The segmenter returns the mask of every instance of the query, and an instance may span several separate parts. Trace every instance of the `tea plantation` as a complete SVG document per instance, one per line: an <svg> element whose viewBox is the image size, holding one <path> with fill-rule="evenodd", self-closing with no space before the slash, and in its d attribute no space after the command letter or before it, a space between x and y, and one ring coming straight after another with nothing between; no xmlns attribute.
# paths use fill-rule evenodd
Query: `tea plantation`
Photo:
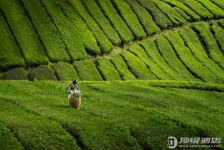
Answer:
<svg viewBox="0 0 224 150"><path fill-rule="evenodd" d="M218 0L28 0L0 0L0 105L0 149L98 149L169 149L168 137L174 136L179 140L175 148L180 149L182 137L201 140L197 143L186 141L181 145L192 149L214 149L224 147L224 32L224 0ZM78 84L82 92L82 107L77 110L69 106L67 95L64 91L66 86L74 79L79 80ZM203 143L203 139L207 139L207 144ZM212 139L216 139L216 143L212 143Z"/></svg>

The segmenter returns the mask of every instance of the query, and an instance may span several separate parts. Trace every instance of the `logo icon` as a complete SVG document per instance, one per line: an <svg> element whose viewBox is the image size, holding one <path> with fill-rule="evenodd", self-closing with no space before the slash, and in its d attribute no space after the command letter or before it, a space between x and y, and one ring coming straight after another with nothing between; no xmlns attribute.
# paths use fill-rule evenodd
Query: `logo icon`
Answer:
<svg viewBox="0 0 224 150"><path fill-rule="evenodd" d="M172 136L168 137L167 143L167 147L171 149L173 149L177 146L178 142L176 138Z"/></svg>

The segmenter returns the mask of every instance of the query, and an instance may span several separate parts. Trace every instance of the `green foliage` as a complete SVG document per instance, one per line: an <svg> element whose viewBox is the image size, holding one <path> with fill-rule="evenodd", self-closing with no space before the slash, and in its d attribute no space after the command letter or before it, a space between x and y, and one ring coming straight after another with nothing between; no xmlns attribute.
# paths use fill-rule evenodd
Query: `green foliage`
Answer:
<svg viewBox="0 0 224 150"><path fill-rule="evenodd" d="M10 133L16 135L16 136L19 142L20 140L21 146L12 138L15 141L12 143L17 144L17 145L19 149L22 149L21 145L23 146L24 149L52 149L52 147L56 149L61 149L62 147L66 149L81 149L77 146L76 142L73 137L62 128L61 125L54 121L52 121L42 116L39 116L29 112L11 103L7 99L3 98L6 100L0 100L1 108L0 121L4 123L7 127L11 128L13 133ZM10 143L10 139L7 135L5 140L7 140L6 143ZM30 104L34 104L35 100L36 99L30 99ZM24 90L28 93L27 89L22 89ZM20 97L21 100L24 97ZM23 101L19 100L21 104L21 102ZM4 146L4 143L3 145L0 146Z"/></svg>
<svg viewBox="0 0 224 150"><path fill-rule="evenodd" d="M223 10L219 7L213 3L209 0L196 0L198 1L204 5L210 12L214 14L214 18L220 18L224 17L224 10Z"/></svg>
<svg viewBox="0 0 224 150"><path fill-rule="evenodd" d="M135 0L126 0L126 2L130 5L134 12L137 16L146 33L148 34L146 35L151 35L156 33L160 31L160 28L156 25L151 16L146 9L142 6Z"/></svg>
<svg viewBox="0 0 224 150"><path fill-rule="evenodd" d="M132 10L130 6L131 5L129 5L123 0L115 0L111 1L113 2L115 6L118 10L125 22L129 27L136 39L142 39L146 37L146 34L144 30L139 22L138 18L137 17L133 11Z"/></svg>
<svg viewBox="0 0 224 150"><path fill-rule="evenodd" d="M62 7L63 11L63 12L72 24L77 27L78 31L78 32L85 47L87 52L90 54L97 54L101 53L101 51L93 34L89 29L87 25L83 20L79 14L67 3L64 1L62 1L60 0L60 6Z"/></svg>
<svg viewBox="0 0 224 150"><path fill-rule="evenodd" d="M171 134L177 138L182 137L214 137L224 137L224 132L219 132L224 130L222 123L224 119L223 115L224 109L223 97L224 86L220 85L191 82L159 81L142 81L130 81L122 82L118 81L96 82L79 82L79 87L83 90L81 108L77 111L70 107L68 103L62 101L67 99L67 95L62 92L67 83L44 81L37 82L5 81L0 81L1 86L0 89L1 105L0 122L4 125L0 125L0 131L8 130L3 127L10 128L11 133L15 135L18 140L25 149L124 149L167 149L167 138ZM13 136L4 136L4 139L8 139ZM11 88L12 83L14 88ZM16 95L11 94L16 92ZM224 141L221 141L222 146Z"/></svg>
<svg viewBox="0 0 224 150"><path fill-rule="evenodd" d="M155 43L155 42L149 39L141 42L140 43L140 44L144 49L151 60L155 62L159 67L173 79L178 80L183 80L184 78L178 74L174 69L169 66L159 52Z"/></svg>
<svg viewBox="0 0 224 150"><path fill-rule="evenodd" d="M216 63L209 58L207 54L203 48L203 47L196 33L189 27L185 27L185 28L179 31L180 34L188 47L191 51L192 53L195 57L199 61L206 67L215 75L217 76L217 82L220 81L221 83L224 82L224 73L223 69L219 67Z"/></svg>
<svg viewBox="0 0 224 150"><path fill-rule="evenodd" d="M191 20L190 16L187 15L183 10L178 7L174 7L174 8L185 20L190 21Z"/></svg>
<svg viewBox="0 0 224 150"><path fill-rule="evenodd" d="M129 49L129 51L130 51L140 58L147 66L148 68L149 66L150 71L159 79L165 80L165 79L169 80L167 79L172 79L169 75L164 72L152 59L150 59L145 51L141 46L137 44L133 44Z"/></svg>
<svg viewBox="0 0 224 150"><path fill-rule="evenodd" d="M169 43L167 39L163 36L161 35L156 38L155 42L160 53L163 57L164 59L170 67L174 69L178 74L189 81L200 81L192 75L187 69L183 63L179 60L177 54L176 56L175 52L172 47Z"/></svg>
<svg viewBox="0 0 224 150"><path fill-rule="evenodd" d="M172 23L174 26L178 26L184 24L186 21L179 13L168 4L163 2L159 0L152 0L153 3L163 12L165 13L172 22Z"/></svg>
<svg viewBox="0 0 224 150"><path fill-rule="evenodd" d="M111 42L114 45L119 45L121 43L121 39L120 39L118 34L104 15L100 9L97 4L94 0L90 0L86 1L83 1L83 3L90 14L94 19L100 27L107 37Z"/></svg>
<svg viewBox="0 0 224 150"><path fill-rule="evenodd" d="M3 150L8 150L12 149L23 150L23 148L21 144L16 138L14 135L6 125L1 122L0 123L0 142L1 146L0 149Z"/></svg>
<svg viewBox="0 0 224 150"><path fill-rule="evenodd" d="M128 67L130 70L135 76L137 78L141 80L151 79L149 80L157 79L149 70L149 69L142 60L130 52L129 51L125 51L121 54L122 56L126 62L128 66Z"/></svg>
<svg viewBox="0 0 224 150"><path fill-rule="evenodd" d="M192 24L192 28L197 32L200 38L202 43L205 45L205 49L211 59L217 63L218 65L224 69L223 55L217 44L217 43L212 33L211 33L209 24L208 24L204 22L197 22Z"/></svg>
<svg viewBox="0 0 224 150"><path fill-rule="evenodd" d="M121 55L117 55L112 57L110 58L112 59L110 59L114 66L118 71L122 80L133 80L137 79L135 77L130 71L127 65Z"/></svg>
<svg viewBox="0 0 224 150"><path fill-rule="evenodd" d="M170 27L173 26L172 22L168 19L166 15L158 9L158 7L153 4L150 0L139 0L137 1L141 3L140 4L148 10L152 16L155 22L161 29L165 29Z"/></svg>
<svg viewBox="0 0 224 150"><path fill-rule="evenodd" d="M22 7L19 1L1 1L0 3L0 7L4 14L7 19L7 21L12 30L15 37L21 50L27 65L33 65L46 64L48 61L48 59L42 45L41 44L33 26Z"/></svg>
<svg viewBox="0 0 224 150"><path fill-rule="evenodd" d="M1 13L0 14L0 23L1 21L0 28L0 48L0 68L4 68L4 69L17 66L25 66L25 62L19 48L14 40L15 40L11 32L10 31L9 27L7 23Z"/></svg>
<svg viewBox="0 0 224 150"><path fill-rule="evenodd" d="M97 81L101 81L103 80L100 74L96 68L93 62L91 61L93 60L86 59L88 60L76 61L75 60L74 65L77 71L78 75L81 80Z"/></svg>
<svg viewBox="0 0 224 150"><path fill-rule="evenodd" d="M205 67L195 58L191 52L188 47L187 48L184 42L181 38L177 31L174 31L167 34L165 36L169 41L176 53L180 59L183 63L193 75L200 79L201 79L206 82L214 82L212 83L218 82L215 75L213 74Z"/></svg>
<svg viewBox="0 0 224 150"><path fill-rule="evenodd" d="M19 68L15 68L11 69L8 71L4 73L3 78L3 79L8 80L25 80L29 79L27 77L27 72L24 68L20 67Z"/></svg>
<svg viewBox="0 0 224 150"><path fill-rule="evenodd" d="M87 52L86 54L85 48L83 44L79 34L79 30L64 16L62 11L61 9L54 1L42 0L43 4L47 11L50 15L52 19L52 20L57 27L60 34L61 38L65 44L66 48L68 54L72 60L76 60L85 59L87 56Z"/></svg>
<svg viewBox="0 0 224 150"><path fill-rule="evenodd" d="M222 0L212 0L210 1L217 5L223 9L224 9L224 4Z"/></svg>
<svg viewBox="0 0 224 150"><path fill-rule="evenodd" d="M108 19L112 25L119 35L123 43L127 43L134 39L134 36L133 36L131 31L129 29L127 25L122 19L119 15L118 13L111 2L110 1L102 0L96 0L97 3L100 7L104 13L104 14Z"/></svg>
<svg viewBox="0 0 224 150"><path fill-rule="evenodd" d="M119 73L115 68L113 64L111 63L109 59L105 58L101 57L103 58L98 58L97 61L97 67L98 69L101 73L104 80L112 81L117 80L121 80L120 74Z"/></svg>
<svg viewBox="0 0 224 150"><path fill-rule="evenodd" d="M113 47L113 46L109 40L103 32L99 27L98 25L89 14L80 0L69 0L70 3L73 7L80 15L86 23L90 29L93 33L100 47L102 52L108 52L112 51Z"/></svg>
<svg viewBox="0 0 224 150"><path fill-rule="evenodd" d="M36 30L45 49L50 61L54 62L61 61L69 61L70 59L65 49L65 45L62 42L60 38L60 34L58 33L57 29L49 16L42 5L40 1L34 0L29 1L23 0L22 1L29 15Z"/></svg>
<svg viewBox="0 0 224 150"><path fill-rule="evenodd" d="M55 71L56 77L57 75L58 80L63 81L73 81L75 79L79 80L79 78L76 71L75 70L74 66L68 63L64 62L58 62L58 63L51 65L51 68Z"/></svg>
<svg viewBox="0 0 224 150"><path fill-rule="evenodd" d="M175 6L186 13L188 15L193 19L191 20L200 20L200 16L198 15L192 10L187 6L180 1L176 0L161 0L165 2L166 2L171 5Z"/></svg>
<svg viewBox="0 0 224 150"><path fill-rule="evenodd" d="M219 47L223 54L224 54L224 38L223 40L224 36L224 30L219 24L218 26L218 22L213 22L211 26L212 28L213 34L219 46Z"/></svg>
<svg viewBox="0 0 224 150"><path fill-rule="evenodd" d="M35 68L32 68L29 73L28 77L30 78L28 79L32 81L37 80L57 80L57 79L54 72L50 67L51 66L46 65L42 65Z"/></svg>
<svg viewBox="0 0 224 150"><path fill-rule="evenodd" d="M188 6L198 14L202 17L200 18L207 19L214 17L212 16L214 15L210 13L201 3L194 0L182 0L182 2L186 4Z"/></svg>

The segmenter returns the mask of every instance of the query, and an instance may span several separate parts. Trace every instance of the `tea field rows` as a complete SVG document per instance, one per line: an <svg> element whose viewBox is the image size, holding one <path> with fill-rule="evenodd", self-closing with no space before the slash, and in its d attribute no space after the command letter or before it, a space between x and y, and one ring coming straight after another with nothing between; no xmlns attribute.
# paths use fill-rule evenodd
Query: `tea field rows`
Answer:
<svg viewBox="0 0 224 150"><path fill-rule="evenodd" d="M134 79L159 80L178 80L197 81L217 83L223 83L224 78L223 75L224 63L223 59L224 49L223 37L224 31L224 17L223 2L215 0L182 0L178 1L164 0L123 0L119 1L115 0L106 0L102 1L96 0L85 1L79 0L58 0L49 2L45 0L33 0L30 2L23 0L16 1L11 0L0 2L1 26L1 33L0 37L1 47L0 79L35 80L71 80L75 78L82 80L130 80ZM64 72L72 72L72 76Z"/></svg>
<svg viewBox="0 0 224 150"><path fill-rule="evenodd" d="M223 100L224 92L224 86L222 85L194 82L158 81L146 81L105 81L101 82L97 81L83 81L78 84L82 91L82 105L80 109L76 110L68 105L67 94L63 91L69 82L37 81L39 82L19 81L0 81L0 102L1 106L0 121L0 144L3 149L167 149L167 139L169 136L182 137L208 137L213 138L218 137L224 139L224 128L224 104ZM222 139L220 144L224 145Z"/></svg>

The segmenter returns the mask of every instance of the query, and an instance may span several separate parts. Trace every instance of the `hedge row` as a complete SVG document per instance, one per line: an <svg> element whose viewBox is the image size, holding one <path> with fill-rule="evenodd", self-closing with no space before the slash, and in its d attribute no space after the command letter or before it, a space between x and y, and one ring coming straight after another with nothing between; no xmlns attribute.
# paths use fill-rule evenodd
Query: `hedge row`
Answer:
<svg viewBox="0 0 224 150"><path fill-rule="evenodd" d="M50 15L53 21L57 27L60 33L62 39L66 46L67 53L68 53L70 57L74 62L74 60L85 59L87 56L87 52L86 54L85 48L79 35L79 30L64 16L62 11L60 8L54 1L42 0L42 2L47 11Z"/></svg>
<svg viewBox="0 0 224 150"><path fill-rule="evenodd" d="M185 23L186 21L179 13L168 4L159 0L152 0L152 1L166 16L171 20L173 25L175 26L179 26Z"/></svg>
<svg viewBox="0 0 224 150"><path fill-rule="evenodd" d="M37 31L41 41L46 51L48 57L51 62L64 61L69 61L70 59L65 49L65 45L62 42L60 38L60 36L56 28L51 20L51 19L45 10L43 6L40 1L34 0L26 1L28 0L21 0L31 19L35 28Z"/></svg>
<svg viewBox="0 0 224 150"><path fill-rule="evenodd" d="M173 26L172 22L171 22L163 12L158 9L158 7L157 7L149 0L138 0L139 3L148 10L153 17L154 22L162 29L165 29Z"/></svg>
<svg viewBox="0 0 224 150"><path fill-rule="evenodd" d="M224 9L224 5L223 0L211 0L213 3L217 5L223 9Z"/></svg>
<svg viewBox="0 0 224 150"><path fill-rule="evenodd" d="M201 16L199 17L206 19L213 18L213 14L210 13L201 3L194 0L181 0L182 2L188 6L193 10L199 15Z"/></svg>
<svg viewBox="0 0 224 150"><path fill-rule="evenodd" d="M189 72L185 66L180 60L176 54L172 47L169 43L169 41L163 36L161 35L156 38L155 42L157 46L158 50L163 57L164 59L170 67L174 69L178 74L184 78L189 81L201 81L195 77Z"/></svg>
<svg viewBox="0 0 224 150"><path fill-rule="evenodd" d="M0 54L0 69L7 69L11 67L21 66L25 66L25 62L21 53L20 49L17 45L8 25L1 13L0 11L0 34Z"/></svg>
<svg viewBox="0 0 224 150"><path fill-rule="evenodd" d="M161 0L171 5L172 7L172 5L178 8L183 11L188 15L190 16L192 20L199 20L200 18L201 17L197 14L187 6L181 2L176 0Z"/></svg>
<svg viewBox="0 0 224 150"><path fill-rule="evenodd" d="M99 0L95 0L98 4L104 13L104 14L110 22L119 35L123 43L127 43L133 40L134 38L134 37L132 33L129 29L127 25L122 19L119 15L118 13L111 2L109 1Z"/></svg>
<svg viewBox="0 0 224 150"><path fill-rule="evenodd" d="M192 24L192 28L197 32L202 42L206 47L206 50L211 59L215 61L218 65L224 69L223 55L217 44L217 43L212 33L211 33L209 24L208 24L204 22L197 22Z"/></svg>
<svg viewBox="0 0 224 150"><path fill-rule="evenodd" d="M181 9L178 7L173 7L183 18L189 22L191 21L191 17Z"/></svg>
<svg viewBox="0 0 224 150"><path fill-rule="evenodd" d="M155 42L149 39L148 40L142 41L140 44L144 49L150 58L152 60L166 73L173 79L178 80L183 80L184 78L178 74L178 73L169 66L159 52L156 46Z"/></svg>
<svg viewBox="0 0 224 150"><path fill-rule="evenodd" d="M168 80L173 78L171 77L166 73L151 59L150 59L144 49L138 44L133 44L129 49L129 51L136 55L139 58L145 63L150 70L158 79L163 80Z"/></svg>
<svg viewBox="0 0 224 150"><path fill-rule="evenodd" d="M157 79L149 70L149 69L145 64L145 63L141 61L142 60L130 52L129 51L125 51L121 54L127 64L129 69L135 76L137 78L141 80L152 80Z"/></svg>
<svg viewBox="0 0 224 150"><path fill-rule="evenodd" d="M20 47L27 65L34 65L47 64L49 60L48 59L45 52L43 47L40 42L38 37L33 27L33 26L19 1L0 1L0 8L3 12L12 30L17 42L18 42L19 46Z"/></svg>
<svg viewBox="0 0 224 150"><path fill-rule="evenodd" d="M174 31L167 34L165 36L169 41L175 51L182 62L183 62L190 72L198 78L201 79L206 82L212 82L214 83L219 82L214 74L213 74L197 60L192 54L190 50L186 47L184 42L181 38L177 31Z"/></svg>
<svg viewBox="0 0 224 150"><path fill-rule="evenodd" d="M122 57L121 55L118 55L111 57L111 59L110 59L114 66L118 71L122 80L133 80L137 79L135 77L130 71L126 63Z"/></svg>
<svg viewBox="0 0 224 150"><path fill-rule="evenodd" d="M105 58L101 57L103 58L98 58L97 60L97 64L96 62L98 70L100 71L104 80L108 80L112 81L117 80L121 80L120 74L119 73L115 68L114 66L109 59Z"/></svg>
<svg viewBox="0 0 224 150"><path fill-rule="evenodd" d="M75 61L74 64L75 68L77 71L78 75L81 80L96 81L101 81L103 80L95 65L92 61L93 60L86 59L88 60Z"/></svg>
<svg viewBox="0 0 224 150"><path fill-rule="evenodd" d="M216 78L222 82L224 82L224 76L222 68L221 68L213 61L209 58L207 54L203 48L203 47L196 33L189 27L185 27L185 28L179 31L179 33L185 42L188 48L190 49L192 53L198 61L199 61L206 67L215 75L218 77Z"/></svg>
<svg viewBox="0 0 224 150"><path fill-rule="evenodd" d="M52 66L51 67L55 72L56 77L57 75L58 80L63 81L73 81L75 79L79 80L78 74L77 73L73 65L70 64L66 62L59 62L55 64L50 65Z"/></svg>
<svg viewBox="0 0 224 150"><path fill-rule="evenodd" d="M120 15L121 15L125 22L128 26L132 32L136 39L142 39L146 37L146 34L137 17L133 11L132 10L130 6L131 5L129 5L123 0L112 0L113 3L115 8L118 10Z"/></svg>
<svg viewBox="0 0 224 150"><path fill-rule="evenodd" d="M210 12L214 14L214 18L220 18L224 17L224 10L223 10L219 7L213 3L209 0L196 0L199 2L203 4Z"/></svg>
<svg viewBox="0 0 224 150"><path fill-rule="evenodd" d="M148 34L146 35L151 35L156 33L160 31L160 28L156 25L151 16L146 9L142 6L135 0L126 0L126 2L130 5L134 12L137 16L146 33Z"/></svg>
<svg viewBox="0 0 224 150"><path fill-rule="evenodd" d="M46 65L41 65L39 66L31 69L28 75L29 80L33 81L36 80L57 80L56 75L55 77L55 72L52 70L50 66Z"/></svg>
<svg viewBox="0 0 224 150"><path fill-rule="evenodd" d="M216 40L219 45L219 47L223 54L224 54L224 39L223 41L224 34L224 30L220 25L219 27L218 22L217 22L215 23L214 23L211 25L213 33L214 36Z"/></svg>
<svg viewBox="0 0 224 150"><path fill-rule="evenodd" d="M28 75L27 71L23 68L21 67L17 67L19 68L14 68L9 70L3 74L3 79L6 80L26 80L28 79Z"/></svg>
<svg viewBox="0 0 224 150"><path fill-rule="evenodd" d="M89 29L87 25L83 20L82 18L78 13L78 12L73 9L69 4L64 1L59 1L61 6L63 10L63 12L69 20L78 30L79 36L80 36L83 43L85 47L87 52L90 54L97 54L101 53L100 47L97 44L97 42L93 34Z"/></svg>
<svg viewBox="0 0 224 150"><path fill-rule="evenodd" d="M90 14L94 19L100 27L107 37L111 42L114 45L119 45L121 43L121 39L120 39L118 34L115 30L111 25L107 18L104 15L97 4L94 0L92 0L84 1L86 0L82 1L86 8Z"/></svg>
<svg viewBox="0 0 224 150"><path fill-rule="evenodd" d="M113 47L112 43L109 40L106 36L92 17L91 17L86 9L82 3L81 0L69 0L69 1L72 6L80 15L93 33L100 47L102 52L108 52L112 51Z"/></svg>

